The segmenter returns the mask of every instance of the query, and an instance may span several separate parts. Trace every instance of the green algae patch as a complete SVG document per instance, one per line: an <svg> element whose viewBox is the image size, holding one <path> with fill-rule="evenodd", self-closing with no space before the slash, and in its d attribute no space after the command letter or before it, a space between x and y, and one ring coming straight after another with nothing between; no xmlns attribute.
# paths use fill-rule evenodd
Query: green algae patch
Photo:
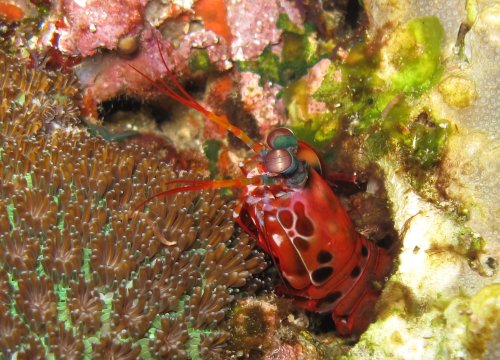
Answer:
<svg viewBox="0 0 500 360"><path fill-rule="evenodd" d="M406 153L406 158L411 162L423 169L428 169L435 165L438 162L442 155L445 143L448 137L449 129L449 124L445 121L437 121L429 120L425 122L418 121L419 117L417 119L411 126L407 134L403 138L402 144L404 145Z"/></svg>
<svg viewBox="0 0 500 360"><path fill-rule="evenodd" d="M441 47L444 37L444 31L438 18L430 16L415 19L411 21L403 28L393 34L384 50L388 58L388 62L393 66L395 71L390 77L394 91L406 93L420 93L424 91L434 84L442 72L441 59Z"/></svg>
<svg viewBox="0 0 500 360"><path fill-rule="evenodd" d="M303 28L293 23L289 18L287 14L281 13L277 22L277 27L283 31L282 38L282 48L280 53L276 53L272 51L270 46L266 47L260 56L253 60L240 61L238 64L240 71L249 71L257 73L261 76L261 83L268 81L282 85L286 85L306 74L309 68L319 61L322 58L329 57L332 51L334 46L332 41L321 41L316 39L316 34L313 26L306 24Z"/></svg>
<svg viewBox="0 0 500 360"><path fill-rule="evenodd" d="M437 17L421 17L412 20L391 33L386 42L376 40L360 43L351 48L347 57L342 61L332 61L323 78L321 85L312 93L308 93L306 80L300 79L289 85L284 94L292 125L298 136L320 147L340 141L343 136L357 136L361 138L368 158L373 160L392 152L407 166L428 170L438 163L442 156L451 127L446 120L433 118L431 109L426 109L422 97L439 82L443 69L441 58L441 47L444 37L444 31ZM307 111L312 101L321 102L325 107L324 112L311 114ZM457 99L460 105L468 100Z"/></svg>
<svg viewBox="0 0 500 360"><path fill-rule="evenodd" d="M206 72L210 71L214 69L214 67L210 60L208 53L205 49L197 49L192 52L192 53L189 59L189 67L194 71L202 71Z"/></svg>
<svg viewBox="0 0 500 360"><path fill-rule="evenodd" d="M290 121L292 130L298 133L301 140L305 141L316 147L320 147L329 142L339 128L340 124L340 120L335 113L330 111L318 112L313 113L309 112L308 91L308 82L303 78L292 83L283 93L283 97L288 105L288 117Z"/></svg>
<svg viewBox="0 0 500 360"><path fill-rule="evenodd" d="M266 49L262 53L256 60L250 61L243 61L239 62L239 67L241 71L248 71L252 72L257 73L261 76L261 82L266 81L270 81L274 83L280 83L280 61L278 56L272 52L270 47L266 47Z"/></svg>
<svg viewBox="0 0 500 360"><path fill-rule="evenodd" d="M221 142L217 140L208 140L204 143L203 147L203 151L209 162L209 165L210 177L214 179L218 172L217 165L217 164L219 153L221 146Z"/></svg>
<svg viewBox="0 0 500 360"><path fill-rule="evenodd" d="M472 297L458 297L451 302L444 312L446 322L447 334L447 338L445 342L447 353L452 355L468 353L472 359L476 359L481 358L485 352L488 345L493 339L500 326L500 284L496 283L485 287L480 290ZM454 346L449 345L453 342Z"/></svg>
<svg viewBox="0 0 500 360"><path fill-rule="evenodd" d="M292 22L286 13L281 13L278 18L277 25L278 28L288 33L292 33L300 35L304 35L306 31L304 29Z"/></svg>

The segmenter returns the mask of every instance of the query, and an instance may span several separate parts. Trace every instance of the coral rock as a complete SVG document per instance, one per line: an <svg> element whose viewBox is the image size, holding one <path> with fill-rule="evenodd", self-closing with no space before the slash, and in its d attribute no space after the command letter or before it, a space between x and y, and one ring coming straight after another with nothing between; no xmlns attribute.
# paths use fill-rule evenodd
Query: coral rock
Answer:
<svg viewBox="0 0 500 360"><path fill-rule="evenodd" d="M68 23L68 27L60 30L59 49L63 52L86 57L95 54L99 48L116 49L120 38L137 34L141 30L142 26L144 10L147 0L141 0L111 1L104 3L97 0L88 0L83 2L69 1L63 1L62 8Z"/></svg>

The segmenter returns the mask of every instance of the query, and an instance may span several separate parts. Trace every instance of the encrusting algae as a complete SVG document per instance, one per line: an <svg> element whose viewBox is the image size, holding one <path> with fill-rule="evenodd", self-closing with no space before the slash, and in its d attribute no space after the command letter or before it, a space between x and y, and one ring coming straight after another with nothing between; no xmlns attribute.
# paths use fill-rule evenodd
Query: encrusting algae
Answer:
<svg viewBox="0 0 500 360"><path fill-rule="evenodd" d="M231 207L218 193L211 191L183 193L151 201L144 209L135 210L136 206L153 194L166 190L165 182L177 176L170 167L135 145L120 146L89 135L77 127L77 88L69 76L28 69L22 64L16 64L0 52L0 80L2 101L0 111L0 261L0 350L3 356L21 359L48 358L74 359L87 358L111 359L164 358L173 359L228 358L226 343L230 335L222 322L238 288L246 284L252 274L264 268L263 256L256 252L252 241L243 233L235 233Z"/></svg>

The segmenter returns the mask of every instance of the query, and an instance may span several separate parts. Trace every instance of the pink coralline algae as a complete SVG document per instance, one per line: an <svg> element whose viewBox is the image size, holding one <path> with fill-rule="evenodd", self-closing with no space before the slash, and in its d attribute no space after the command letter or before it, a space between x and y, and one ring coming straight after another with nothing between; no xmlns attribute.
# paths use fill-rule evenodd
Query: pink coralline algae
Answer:
<svg viewBox="0 0 500 360"><path fill-rule="evenodd" d="M302 19L297 8L291 2L285 1L253 0L255 1L227 0L227 12L228 24L231 30L232 37L231 48L231 55L233 60L247 60L259 56L268 45L273 45L279 43L282 31L277 28L277 23L280 13L286 13L293 22L301 23Z"/></svg>
<svg viewBox="0 0 500 360"><path fill-rule="evenodd" d="M62 9L65 19L65 26L58 30L60 35L58 45L60 51L73 55L80 55L84 57L94 55L99 48L116 49L120 38L127 36L135 36L142 30L143 24L144 8L149 0L112 0L108 1L94 0L63 0L62 5Z"/></svg>
<svg viewBox="0 0 500 360"><path fill-rule="evenodd" d="M308 114L317 114L325 112L327 109L325 103L314 99L312 95L320 86L328 70L331 63L330 59L322 59L310 69L308 73L303 78L307 85L307 89L308 97L307 102L308 106L307 110Z"/></svg>
<svg viewBox="0 0 500 360"><path fill-rule="evenodd" d="M157 41L159 41L161 50L171 69L177 74L188 71L188 58L193 48L210 48L209 56L212 56L214 61L225 62L224 52L217 51L217 39L212 33L203 31L202 36L186 36L178 48L175 50L171 42L162 38L160 32L151 28L142 32L140 39L141 48L133 58L108 55L103 55L99 58L94 57L83 62L76 70L79 80L85 88L85 94L99 102L110 99L122 94L132 94L138 97L146 97L151 94L152 87L148 80L130 68L129 64L142 71L152 79L157 79L165 77L167 71L162 61Z"/></svg>
<svg viewBox="0 0 500 360"><path fill-rule="evenodd" d="M154 31L150 30L141 34L141 42L146 44L133 60L115 56L103 55L86 60L75 70L81 83L85 88L85 94L99 101L103 101L126 92L126 89L134 88L137 95L143 95L147 87L145 79L139 74L133 71L127 64L131 64L137 68L143 70L150 76L154 78L161 77L165 69L154 40ZM172 49L167 42L161 41L161 43L164 53L168 54Z"/></svg>
<svg viewBox="0 0 500 360"><path fill-rule="evenodd" d="M251 72L242 72L240 75L239 83L242 102L245 110L252 114L258 124L260 135L264 137L271 129L285 124L285 107L282 99L278 99L277 95L281 88L279 85L272 85L268 82L262 86L259 83L261 78L258 74Z"/></svg>
<svg viewBox="0 0 500 360"><path fill-rule="evenodd" d="M228 0L228 23L233 37L231 47L232 58L236 60L243 60L257 56L262 52L267 45L278 43L281 32L276 26L279 14L277 1L259 0L252 1Z"/></svg>
<svg viewBox="0 0 500 360"><path fill-rule="evenodd" d="M60 56L75 57L80 63L74 68L84 89L85 114L97 117L97 104L125 95L143 99L160 94L144 77L130 69L131 64L154 80L165 79L167 71L162 62L157 45L157 39L161 44L161 50L170 68L181 81L192 78L196 70L189 65L202 49L213 70L221 72L234 68L234 61L256 59L268 45L279 52L282 31L278 26L279 15L285 13L291 21L300 26L303 20L295 2L280 0L269 1L265 0L201 0L190 2L174 2L131 0L102 2L98 0L62 0L59 4L53 6L40 38L41 45ZM245 108L256 118L263 136L269 128L283 123L283 107L276 98L279 87L268 85L258 85L258 74L235 74L235 78L240 78L241 95ZM215 5L219 11L213 11Z"/></svg>

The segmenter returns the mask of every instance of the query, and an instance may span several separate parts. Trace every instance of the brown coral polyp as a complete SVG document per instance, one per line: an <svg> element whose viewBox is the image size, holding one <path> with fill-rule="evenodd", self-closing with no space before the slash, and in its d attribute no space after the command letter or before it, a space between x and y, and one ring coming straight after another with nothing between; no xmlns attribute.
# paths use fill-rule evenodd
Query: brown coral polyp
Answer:
<svg viewBox="0 0 500 360"><path fill-rule="evenodd" d="M205 326L209 327L214 324L223 319L225 315L223 308L225 303L231 300L232 296L227 293L226 287L219 285L208 289L199 287L193 288L193 294L189 302L188 309L189 316L197 327Z"/></svg>
<svg viewBox="0 0 500 360"><path fill-rule="evenodd" d="M116 339L109 336L104 336L100 338L99 343L95 344L93 348L94 357L100 359L128 360L133 360L138 359L141 349L140 345L134 344L130 341L120 341Z"/></svg>
<svg viewBox="0 0 500 360"><path fill-rule="evenodd" d="M186 322L184 318L172 319L165 317L161 319L161 328L156 333L155 339L152 341L155 355L164 358L188 359L186 348L186 344L189 338Z"/></svg>
<svg viewBox="0 0 500 360"><path fill-rule="evenodd" d="M29 324L31 328L37 331L43 331L48 322L55 322L57 315L57 296L55 295L54 288L52 281L45 276L38 277L36 273L32 271L23 271L18 276L18 291L15 296L16 308L23 317Z"/></svg>
<svg viewBox="0 0 500 360"><path fill-rule="evenodd" d="M139 294L139 290L132 288L128 289L122 285L118 290L118 294L113 301L112 307L113 311L112 319L115 331L120 332L122 336L126 335L136 338L142 337L150 327L151 323L157 314L159 307L158 299L159 293L157 292Z"/></svg>
<svg viewBox="0 0 500 360"><path fill-rule="evenodd" d="M133 269L136 265L133 256L127 246L123 239L117 239L111 234L97 234L95 238L91 242L92 254L90 258L90 264L91 268L98 276L99 284L111 286L124 279L128 277Z"/></svg>
<svg viewBox="0 0 500 360"><path fill-rule="evenodd" d="M26 327L21 320L13 316L9 313L9 309L4 307L4 305L0 305L0 313L2 317L2 321L0 321L0 353L6 355L15 351L16 347L21 343L24 337L28 332Z"/></svg>
<svg viewBox="0 0 500 360"><path fill-rule="evenodd" d="M40 251L39 241L31 235L25 230L14 229L9 233L0 234L0 260L4 265L7 268L17 272L26 270L33 271L36 269L38 256Z"/></svg>
<svg viewBox="0 0 500 360"><path fill-rule="evenodd" d="M246 235L235 231L231 209L223 198L214 191L190 192L157 198L138 209L139 204L151 196L168 188L167 182L177 176L170 166L162 163L153 155L132 145L121 145L90 136L61 115L61 110L49 114L42 105L70 106L56 99L62 97L68 101L77 98L72 82L62 75L27 70L0 53L0 66L7 71L0 75L1 92L0 115L0 271L0 344L5 355L28 359L52 357L69 359L86 357L124 359L135 359L139 356L185 359L192 351L223 359L228 335L223 324L236 287L245 285L252 274L264 269L263 258ZM66 122L63 126L50 126L55 120Z"/></svg>
<svg viewBox="0 0 500 360"><path fill-rule="evenodd" d="M57 359L77 360L82 358L84 354L84 346L82 336L77 331L75 335L74 329L66 328L61 322L54 328L48 332L48 346Z"/></svg>
<svg viewBox="0 0 500 360"><path fill-rule="evenodd" d="M70 288L67 299L71 320L75 326L85 334L94 332L101 327L101 314L104 304L98 293L96 283L91 281L87 282L83 275L79 275L78 280L74 280L70 281Z"/></svg>
<svg viewBox="0 0 500 360"><path fill-rule="evenodd" d="M81 267L83 262L83 250L80 243L77 239L77 236L73 237L67 229L58 230L52 229L46 233L47 237L43 251L43 255L42 264L46 273L49 274L54 281L60 281L63 279L68 278L77 274Z"/></svg>

